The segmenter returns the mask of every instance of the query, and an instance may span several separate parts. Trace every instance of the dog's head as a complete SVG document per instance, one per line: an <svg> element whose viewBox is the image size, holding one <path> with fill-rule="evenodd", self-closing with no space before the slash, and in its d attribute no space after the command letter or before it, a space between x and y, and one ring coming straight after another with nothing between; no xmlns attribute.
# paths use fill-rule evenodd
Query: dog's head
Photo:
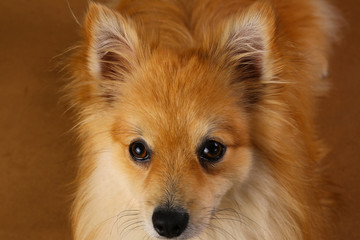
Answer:
<svg viewBox="0 0 360 240"><path fill-rule="evenodd" d="M106 121L111 138L115 159L141 212L141 219L148 234L154 237L188 239L198 234L207 227L214 211L231 187L240 185L246 178L252 166L252 155L250 137L251 112L261 97L262 79L272 70L268 67L270 60L269 54L272 19L272 13L268 7L258 4L252 6L246 11L238 16L223 22L215 29L210 30L211 26L182 49L166 48L157 43L149 43L151 37L144 36L147 32L137 26L130 20L117 13L98 5L92 4L85 23L85 58L88 84L79 82L79 86L87 86L79 94L85 107L101 114L110 121Z"/></svg>

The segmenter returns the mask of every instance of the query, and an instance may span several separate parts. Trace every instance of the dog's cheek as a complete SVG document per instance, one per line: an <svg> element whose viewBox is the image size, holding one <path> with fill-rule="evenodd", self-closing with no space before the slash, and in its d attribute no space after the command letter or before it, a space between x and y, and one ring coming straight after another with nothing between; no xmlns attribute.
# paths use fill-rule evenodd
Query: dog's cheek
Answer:
<svg viewBox="0 0 360 240"><path fill-rule="evenodd" d="M229 180L234 184L240 184L245 181L249 174L251 170L253 163L253 152L251 148L247 146L243 146L245 147L240 147L233 150L229 160L226 164L227 164L227 169L232 170L232 172L228 175L230 176Z"/></svg>
<svg viewBox="0 0 360 240"><path fill-rule="evenodd" d="M119 164L120 171L124 176L126 180L127 181L121 184L127 184L127 189L129 189L129 194L130 194L132 198L137 200L136 204L139 205L144 198L143 193L143 182L145 181L146 173L146 168L137 166L133 161L129 155L128 150L128 148L123 146L119 146L117 153L117 157L118 157L117 161Z"/></svg>
<svg viewBox="0 0 360 240"><path fill-rule="evenodd" d="M253 163L253 152L250 147L246 146L239 147L230 147L228 148L225 156L222 161L206 169L208 176L210 182L212 179L216 179L215 177L219 178L224 179L224 184L231 184L229 185L237 184L242 182L246 179L249 174L251 167ZM216 182L212 184L216 184Z"/></svg>

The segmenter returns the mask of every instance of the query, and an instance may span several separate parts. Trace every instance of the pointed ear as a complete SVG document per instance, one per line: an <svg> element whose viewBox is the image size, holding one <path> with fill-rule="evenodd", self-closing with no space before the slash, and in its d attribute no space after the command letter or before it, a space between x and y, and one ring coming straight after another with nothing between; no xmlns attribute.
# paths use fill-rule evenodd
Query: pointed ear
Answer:
<svg viewBox="0 0 360 240"><path fill-rule="evenodd" d="M129 73L136 62L138 41L136 32L129 21L116 12L109 9L99 4L91 3L87 14L84 27L85 35L85 39L87 47L87 60L89 72L93 77L103 79L118 80L122 80L126 73Z"/></svg>
<svg viewBox="0 0 360 240"><path fill-rule="evenodd" d="M234 81L255 80L260 81L272 75L272 44L275 28L275 16L272 8L267 2L257 2L250 6L248 10L236 17L230 20L226 23L225 32L221 41L222 48L225 49L226 58L230 63L235 71L236 77Z"/></svg>

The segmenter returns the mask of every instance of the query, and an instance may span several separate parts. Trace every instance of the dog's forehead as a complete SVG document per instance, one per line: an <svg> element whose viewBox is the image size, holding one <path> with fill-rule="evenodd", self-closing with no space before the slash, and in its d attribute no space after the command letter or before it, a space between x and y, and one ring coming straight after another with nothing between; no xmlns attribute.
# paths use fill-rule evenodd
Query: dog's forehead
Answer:
<svg viewBox="0 0 360 240"><path fill-rule="evenodd" d="M173 59L155 59L135 73L133 78L124 87L122 101L129 105L135 105L139 110L147 112L151 111L151 115L161 115L159 118L169 117L173 119L184 118L201 113L209 108L211 109L217 100L221 105L221 98L226 98L226 88L224 83L221 83L214 72L209 69L205 69L200 66L205 64L190 58L187 64L179 63L179 59ZM152 64L154 60L157 64Z"/></svg>
<svg viewBox="0 0 360 240"><path fill-rule="evenodd" d="M165 145L169 147L173 150L177 146L182 147L187 146L196 147L203 141L208 138L215 138L224 140L228 143L236 144L240 134L244 136L244 120L241 113L230 106L223 105L215 106L215 104L210 103L200 107L201 108L181 107L175 109L171 107L164 108L156 104L148 103L148 105L137 106L132 104L126 107L133 109L130 111L124 111L128 114L122 114L125 122L129 123L125 130L134 129L139 136L148 142L150 146L154 146ZM233 118L234 115L238 116L235 122Z"/></svg>
<svg viewBox="0 0 360 240"><path fill-rule="evenodd" d="M151 59L148 63L143 65L129 82L123 90L121 104L119 107L121 114L125 114L126 121L128 122L142 133L144 137L154 140L172 142L176 143L181 139L191 144L198 144L200 139L211 136L214 131L220 128L231 128L233 116L239 109L238 102L234 97L233 90L228 86L224 80L225 76L221 75L216 67L211 65L209 62L196 56L190 56L186 58L177 56L174 57L170 54L159 54Z"/></svg>

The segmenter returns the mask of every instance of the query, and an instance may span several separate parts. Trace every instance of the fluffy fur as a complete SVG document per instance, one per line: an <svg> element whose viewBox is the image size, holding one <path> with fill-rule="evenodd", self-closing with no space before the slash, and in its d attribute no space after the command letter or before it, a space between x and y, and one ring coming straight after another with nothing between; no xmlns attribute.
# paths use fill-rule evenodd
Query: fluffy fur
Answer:
<svg viewBox="0 0 360 240"><path fill-rule="evenodd" d="M153 228L151 218L154 208L165 202L171 206L180 206L190 213L189 226L178 239L245 239L271 240L288 239L295 240L328 239L328 229L333 198L326 190L320 161L324 152L314 130L313 117L315 98L325 90L326 84L323 79L327 72L327 60L331 42L335 35L334 14L330 6L322 0L224 0L122 0L115 11L91 2L83 27L84 40L70 63L73 78L67 89L70 101L78 114L77 130L82 143L77 187L72 216L75 240L133 239L151 239L159 237ZM196 155L196 149L206 137L220 139L228 148L221 161L208 168L203 168ZM142 138L146 141L153 153L150 164L140 165L131 158L128 151L131 141Z"/></svg>

